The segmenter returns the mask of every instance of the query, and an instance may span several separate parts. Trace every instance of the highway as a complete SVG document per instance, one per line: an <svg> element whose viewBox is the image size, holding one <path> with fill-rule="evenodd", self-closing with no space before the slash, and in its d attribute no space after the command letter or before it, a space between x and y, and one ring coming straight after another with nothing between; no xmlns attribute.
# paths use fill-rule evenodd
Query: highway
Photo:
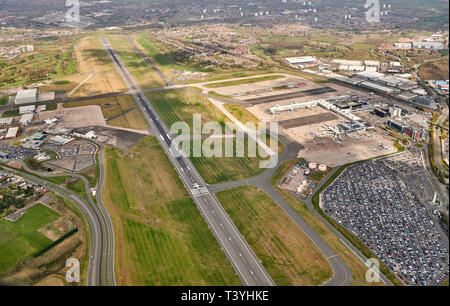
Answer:
<svg viewBox="0 0 450 306"><path fill-rule="evenodd" d="M152 129L158 140L201 213L213 233L224 251L241 280L245 285L254 286L273 286L275 284L261 263L217 200L214 195L207 190L205 182L191 162L190 159L183 156L178 157L174 157L171 151L171 137L165 124L160 118L148 100L127 69L123 64L112 48L106 38L101 39L103 45L112 59L118 70Z"/></svg>
<svg viewBox="0 0 450 306"><path fill-rule="evenodd" d="M96 198L97 204L94 201L91 195L88 180L84 176L77 174L70 174L83 181L86 193L89 203L71 191L65 188L47 181L34 177L33 178L54 192L54 189L63 190L72 197L76 197L76 202L80 208L82 207L91 209L91 215L97 217L90 220L95 222L95 227L96 231L92 232L95 236L93 240L95 242L93 246L96 255L91 256L89 265L95 267L89 274L87 285L100 285L104 286L108 285L112 286L116 286L114 271L114 235L113 226L109 215L102 202L101 196L104 179L103 145L100 145L99 158L99 165L100 173ZM55 175L34 171L27 166L23 161L21 163L25 171L43 177L55 177L62 176L61 174ZM19 173L23 177L24 173Z"/></svg>
<svg viewBox="0 0 450 306"><path fill-rule="evenodd" d="M55 184L37 177L17 170L2 164L1 166L8 172L15 174L23 178L24 180L34 184L39 184L47 189L60 195L72 202L79 210L83 215L88 226L87 230L89 233L88 237L89 245L89 261L86 278L86 285L89 286L107 285L106 274L102 271L103 261L103 247L104 243L102 226L103 222L99 211L95 205L93 206L88 203L78 195L64 187Z"/></svg>

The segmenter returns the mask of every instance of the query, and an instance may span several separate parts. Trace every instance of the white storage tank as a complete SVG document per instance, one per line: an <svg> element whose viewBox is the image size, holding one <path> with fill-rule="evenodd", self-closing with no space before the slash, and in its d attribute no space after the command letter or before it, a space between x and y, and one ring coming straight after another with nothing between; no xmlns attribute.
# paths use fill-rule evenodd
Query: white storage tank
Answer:
<svg viewBox="0 0 450 306"><path fill-rule="evenodd" d="M323 164L322 164L318 166L318 170L324 172L327 170L327 166Z"/></svg>

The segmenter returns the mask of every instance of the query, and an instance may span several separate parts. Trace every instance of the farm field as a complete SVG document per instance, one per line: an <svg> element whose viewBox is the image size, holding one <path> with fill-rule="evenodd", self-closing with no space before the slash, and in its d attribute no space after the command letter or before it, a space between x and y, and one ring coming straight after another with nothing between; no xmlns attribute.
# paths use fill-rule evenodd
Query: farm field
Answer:
<svg viewBox="0 0 450 306"><path fill-rule="evenodd" d="M67 80L71 83L62 85L53 84L47 85L52 89L60 91L66 89L68 94L72 97L81 97L126 91L127 87L116 70L106 51L103 47L98 37L94 36L85 36L74 46L74 51L77 61L78 69L79 73L71 78L61 78L55 81L63 81ZM49 91L49 89L44 87L44 91Z"/></svg>
<svg viewBox="0 0 450 306"><path fill-rule="evenodd" d="M165 86L164 81L160 77L157 72L152 69L137 52L135 52L130 44L126 41L124 37L118 36L108 36L109 41L120 57L123 62L127 67L130 72L135 79L138 84L141 88L152 88Z"/></svg>
<svg viewBox="0 0 450 306"><path fill-rule="evenodd" d="M242 285L216 240L191 199L159 144L156 138L148 136L141 139L137 146L129 150L126 154L114 148L108 148L105 152L105 164L106 177L103 198L113 221L116 238L116 277L119 285Z"/></svg>
<svg viewBox="0 0 450 306"><path fill-rule="evenodd" d="M114 65L110 59L107 52L103 47L98 37L92 36L88 36L81 39L79 43L75 47L75 52L78 60L79 72L83 73L100 72L98 73L107 72L113 72L116 70Z"/></svg>
<svg viewBox="0 0 450 306"><path fill-rule="evenodd" d="M288 190L282 189L277 187L278 182L282 179L283 175L292 167L297 160L292 160L286 162L280 166L274 174L271 180L274 187L276 188L280 195L305 221L340 257L349 267L352 272L352 276L356 283L373 286L382 285L381 283L368 283L365 276L367 269L366 265L358 259L355 254L342 243L337 236L316 217L309 209L306 204L301 202L292 195Z"/></svg>
<svg viewBox="0 0 450 306"><path fill-rule="evenodd" d="M197 113L202 114L202 123L211 122L217 122L223 125L228 119L205 98L192 93L175 90L170 90L166 91L160 91L147 93L146 95L168 127L177 122L186 122L192 129L193 123L193 115ZM259 168L259 163L260 159L256 157L212 157L210 158L202 156L203 157L191 157L191 160L207 183L213 184L248 178L262 173L264 169ZM248 141L244 140L247 148Z"/></svg>
<svg viewBox="0 0 450 306"><path fill-rule="evenodd" d="M14 223L4 219L0 219L0 275L6 272L8 269L27 257L41 250L50 245L52 241L41 233L38 230L47 224L57 219L60 216L54 211L41 204L37 204L29 209L27 213L17 221Z"/></svg>
<svg viewBox="0 0 450 306"><path fill-rule="evenodd" d="M113 119L108 121L108 125L127 128L140 129L147 129L148 125L139 109L136 106L135 102L131 96L125 95L123 96L119 96L82 101L68 102L64 104L64 108L68 108L92 105L98 105L101 107L103 115L105 119Z"/></svg>
<svg viewBox="0 0 450 306"><path fill-rule="evenodd" d="M83 83L77 87L73 88L69 93L71 98L72 98L101 95L110 93L125 92L128 90L119 74L116 72L108 72L104 73L94 73L90 76L85 74L82 81Z"/></svg>
<svg viewBox="0 0 450 306"><path fill-rule="evenodd" d="M296 286L305 285L320 285L327 281L332 275L332 270L325 258L313 243L266 193L255 186L245 186L218 192L217 197L239 230L246 239L276 284L280 286L292 285Z"/></svg>

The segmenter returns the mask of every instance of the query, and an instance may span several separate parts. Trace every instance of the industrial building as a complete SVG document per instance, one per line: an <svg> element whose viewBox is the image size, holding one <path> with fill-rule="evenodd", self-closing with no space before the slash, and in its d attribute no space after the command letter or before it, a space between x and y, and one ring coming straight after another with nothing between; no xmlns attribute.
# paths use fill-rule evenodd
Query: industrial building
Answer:
<svg viewBox="0 0 450 306"><path fill-rule="evenodd" d="M29 114L34 112L36 108L34 105L28 105L30 106L25 106L19 107L19 112L21 115L25 114Z"/></svg>
<svg viewBox="0 0 450 306"><path fill-rule="evenodd" d="M366 66L373 67L377 67L381 64L380 63L379 61L367 60L365 62L364 60L364 65Z"/></svg>
<svg viewBox="0 0 450 306"><path fill-rule="evenodd" d="M364 71L366 72L361 72L356 74L355 76L362 79L369 80L377 80L377 79L385 76L385 74L377 72L369 71Z"/></svg>
<svg viewBox="0 0 450 306"><path fill-rule="evenodd" d="M0 118L0 125L11 125L14 119L15 118L10 117L8 118Z"/></svg>
<svg viewBox="0 0 450 306"><path fill-rule="evenodd" d="M395 89L377 84L372 82L365 81L359 84L361 86L367 89L379 92L386 94L392 94L395 90Z"/></svg>
<svg viewBox="0 0 450 306"><path fill-rule="evenodd" d="M72 141L76 139L70 137L57 135L50 138L48 139L52 142L58 145L64 145L71 142Z"/></svg>
<svg viewBox="0 0 450 306"><path fill-rule="evenodd" d="M35 89L31 89L23 90L18 91L15 98L15 104L35 103L36 101L37 103L38 91L35 87Z"/></svg>
<svg viewBox="0 0 450 306"><path fill-rule="evenodd" d="M317 64L317 60L316 57L312 56L302 56L304 57L299 57L285 58L285 60L288 64L298 66L303 68L304 67L309 67Z"/></svg>
<svg viewBox="0 0 450 306"><path fill-rule="evenodd" d="M413 42L412 44L412 48L422 49L426 49L441 50L445 48L441 42Z"/></svg>
<svg viewBox="0 0 450 306"><path fill-rule="evenodd" d="M18 133L19 131L19 127L12 127L10 128L9 128L5 137L5 139L13 139L17 138Z"/></svg>
<svg viewBox="0 0 450 306"><path fill-rule="evenodd" d="M343 60L337 59L332 62L335 63L346 66L362 66L363 64L363 62L361 61L347 60Z"/></svg>
<svg viewBox="0 0 450 306"><path fill-rule="evenodd" d="M359 71L365 71L365 66L359 65L340 65L339 68L339 70L344 71L354 71L352 72Z"/></svg>
<svg viewBox="0 0 450 306"><path fill-rule="evenodd" d="M29 114L25 114L21 116L20 120L20 124L23 125L28 125L32 121L34 114L32 113L27 113Z"/></svg>
<svg viewBox="0 0 450 306"><path fill-rule="evenodd" d="M412 43L410 42L400 42L398 43L394 43L394 45L396 48L407 49L411 49L412 47Z"/></svg>

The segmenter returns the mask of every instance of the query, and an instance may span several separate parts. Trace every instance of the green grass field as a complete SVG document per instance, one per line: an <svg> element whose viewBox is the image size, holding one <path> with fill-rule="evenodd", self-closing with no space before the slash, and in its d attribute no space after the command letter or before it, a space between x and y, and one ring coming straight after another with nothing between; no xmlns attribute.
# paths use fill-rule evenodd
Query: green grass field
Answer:
<svg viewBox="0 0 450 306"><path fill-rule="evenodd" d="M239 230L246 239L276 284L281 286L292 285L320 285L329 279L332 275L332 270L325 258L320 251L304 233L265 192L254 186L244 186L218 192L217 197Z"/></svg>
<svg viewBox="0 0 450 306"><path fill-rule="evenodd" d="M70 43L61 38L56 44L53 42L35 42L34 46L35 50L31 53L25 53L9 61L5 66L6 60L0 59L0 81L1 79L0 88L5 88L22 85L45 80L48 78L57 78L70 75L76 73L77 69L75 58Z"/></svg>
<svg viewBox="0 0 450 306"><path fill-rule="evenodd" d="M278 75L274 75L272 76L268 76L252 78L230 81L215 83L213 83L205 85L205 87L212 88L216 88L232 86L236 85L247 84L257 83L259 82L273 80L284 78L284 76Z"/></svg>
<svg viewBox="0 0 450 306"><path fill-rule="evenodd" d="M40 228L57 219L60 216L54 211L41 204L37 204L28 210L26 214L17 221L13 223L7 220L3 219L0 220L0 275L4 273L9 269L27 257L43 249L53 242L38 231Z"/></svg>
<svg viewBox="0 0 450 306"><path fill-rule="evenodd" d="M7 105L9 98L9 96L4 96L0 97L0 105Z"/></svg>
<svg viewBox="0 0 450 306"><path fill-rule="evenodd" d="M181 71L184 70L190 70L188 71L195 70L189 67L181 66L172 62L165 54L161 52L149 38L147 38L145 34L141 34L136 41L138 46L139 44L142 48L141 49L152 61L167 77L172 78L175 70Z"/></svg>
<svg viewBox="0 0 450 306"><path fill-rule="evenodd" d="M165 85L164 81L160 77L144 60L138 53L134 51L132 47L123 37L117 36L110 36L108 38L112 46L120 57L123 62L127 67L130 72L140 87L145 88L150 88L161 87Z"/></svg>
<svg viewBox="0 0 450 306"><path fill-rule="evenodd" d="M242 285L218 243L207 226L159 144L155 137L145 137L125 155L117 149L108 148L105 152L106 179L103 197L113 222L116 235L116 274L119 284L124 285Z"/></svg>
<svg viewBox="0 0 450 306"><path fill-rule="evenodd" d="M20 113L18 109L14 110L10 110L3 112L2 117L6 118L7 117L11 117L20 116Z"/></svg>
<svg viewBox="0 0 450 306"><path fill-rule="evenodd" d="M160 91L147 93L146 95L154 106L168 127L177 122L186 122L191 128L193 124L193 114L198 113L202 114L202 123L211 122L218 122L222 124L227 120L224 115L203 97L194 94L176 90L171 90L167 91ZM261 173L265 170L258 167L260 159L256 157L191 157L192 162L206 181L211 184L226 182L242 179L254 176ZM248 143L246 139L245 143L246 147Z"/></svg>

